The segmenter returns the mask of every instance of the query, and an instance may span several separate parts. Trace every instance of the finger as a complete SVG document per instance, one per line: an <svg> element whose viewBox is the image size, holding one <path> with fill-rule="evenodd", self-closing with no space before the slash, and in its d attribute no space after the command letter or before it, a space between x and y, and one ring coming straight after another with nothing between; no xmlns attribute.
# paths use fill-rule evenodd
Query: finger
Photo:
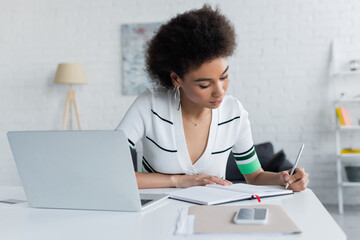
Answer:
<svg viewBox="0 0 360 240"><path fill-rule="evenodd" d="M201 179L200 181L200 185L204 186L209 184L210 185L216 185L216 182L212 181L208 179Z"/></svg>
<svg viewBox="0 0 360 240"><path fill-rule="evenodd" d="M231 182L221 178L215 176L211 176L209 180L221 185L229 185L233 184Z"/></svg>
<svg viewBox="0 0 360 240"><path fill-rule="evenodd" d="M305 172L305 169L302 167L298 167L297 169L296 167L294 173L301 172Z"/></svg>
<svg viewBox="0 0 360 240"><path fill-rule="evenodd" d="M306 188L309 182L309 179L305 178L302 179L295 182L289 186L290 189L296 192L304 191Z"/></svg>
<svg viewBox="0 0 360 240"><path fill-rule="evenodd" d="M222 185L228 186L233 184L232 183L232 182L225 179L222 179L220 178L223 183Z"/></svg>
<svg viewBox="0 0 360 240"><path fill-rule="evenodd" d="M291 184L290 185L290 189L292 189L294 191L301 191L305 190L309 182L308 174L306 172L304 176L304 177L298 179L294 182Z"/></svg>
<svg viewBox="0 0 360 240"><path fill-rule="evenodd" d="M283 181L284 184L287 183L290 177L289 172L288 171L290 170L288 170L280 172L280 176L282 181Z"/></svg>
<svg viewBox="0 0 360 240"><path fill-rule="evenodd" d="M304 172L303 168L296 168L293 175L288 179L289 184L291 184L299 180L300 179L304 178L306 175L305 170Z"/></svg>
<svg viewBox="0 0 360 240"><path fill-rule="evenodd" d="M197 176L199 177L197 178L203 179L207 179L211 181L217 183L215 184L226 185L232 185L232 182L229 181L218 177L216 176L214 176L202 174Z"/></svg>
<svg viewBox="0 0 360 240"><path fill-rule="evenodd" d="M300 167L294 169L294 174L299 171L305 171L304 168ZM287 170L284 172L286 172L290 175L292 171L293 168Z"/></svg>

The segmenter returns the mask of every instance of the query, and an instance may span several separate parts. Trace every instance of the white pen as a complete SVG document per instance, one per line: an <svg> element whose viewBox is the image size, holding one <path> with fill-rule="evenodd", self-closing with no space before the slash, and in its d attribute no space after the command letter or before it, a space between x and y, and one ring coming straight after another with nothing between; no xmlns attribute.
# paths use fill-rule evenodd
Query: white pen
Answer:
<svg viewBox="0 0 360 240"><path fill-rule="evenodd" d="M305 145L303 143L302 145L299 152L297 157L293 168L292 169L291 174L290 172L290 177L292 176L297 166L303 150ZM287 189L289 185L289 182L287 182L285 188Z"/></svg>

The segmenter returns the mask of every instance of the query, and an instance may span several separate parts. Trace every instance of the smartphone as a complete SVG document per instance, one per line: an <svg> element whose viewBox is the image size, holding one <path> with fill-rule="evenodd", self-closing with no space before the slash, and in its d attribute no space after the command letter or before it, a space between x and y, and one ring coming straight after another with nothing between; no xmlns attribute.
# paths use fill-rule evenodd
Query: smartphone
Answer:
<svg viewBox="0 0 360 240"><path fill-rule="evenodd" d="M267 223L268 213L268 209L266 208L240 208L236 213L234 219L234 223L237 224L265 224Z"/></svg>

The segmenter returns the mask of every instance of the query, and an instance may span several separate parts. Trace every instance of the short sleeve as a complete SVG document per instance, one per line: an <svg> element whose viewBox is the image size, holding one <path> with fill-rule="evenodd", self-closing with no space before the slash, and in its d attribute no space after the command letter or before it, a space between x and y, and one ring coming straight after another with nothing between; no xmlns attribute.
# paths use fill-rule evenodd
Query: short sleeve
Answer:
<svg viewBox="0 0 360 240"><path fill-rule="evenodd" d="M238 137L232 149L235 160L237 165L239 169L242 174L249 174L254 172L260 169L261 167L259 160L256 153L252 137L250 122L248 118L248 112L245 110L240 102L237 103L240 109L240 127Z"/></svg>
<svg viewBox="0 0 360 240"><path fill-rule="evenodd" d="M151 95L149 89L142 94L137 97L124 116L118 125L115 130L120 130L124 132L128 139L130 147L134 148L136 143L145 136L145 123L146 115L150 110L150 103Z"/></svg>

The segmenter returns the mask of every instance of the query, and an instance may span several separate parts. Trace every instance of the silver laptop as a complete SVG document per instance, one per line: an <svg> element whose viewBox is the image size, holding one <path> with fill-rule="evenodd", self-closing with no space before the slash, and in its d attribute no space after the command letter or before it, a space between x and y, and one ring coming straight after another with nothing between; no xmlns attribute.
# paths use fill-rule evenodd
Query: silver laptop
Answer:
<svg viewBox="0 0 360 240"><path fill-rule="evenodd" d="M43 208L81 209L123 211L138 211L168 197L164 194L139 194L132 160L127 139L123 131L18 131L16 132L8 132L8 137L16 164L24 189L26 197L30 207Z"/></svg>

